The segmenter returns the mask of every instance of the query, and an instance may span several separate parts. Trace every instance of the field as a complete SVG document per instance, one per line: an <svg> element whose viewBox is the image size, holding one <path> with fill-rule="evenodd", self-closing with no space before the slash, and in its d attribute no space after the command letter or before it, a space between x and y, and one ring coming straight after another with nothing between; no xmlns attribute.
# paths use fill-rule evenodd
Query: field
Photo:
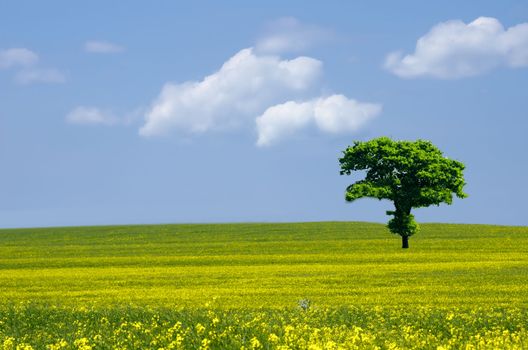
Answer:
<svg viewBox="0 0 528 350"><path fill-rule="evenodd" d="M424 224L419 234L410 239L410 250L401 250L399 238L388 233L384 225L365 223L321 223L122 226L0 230L0 345L6 349L29 348L269 348L366 348L528 348L528 227Z"/></svg>

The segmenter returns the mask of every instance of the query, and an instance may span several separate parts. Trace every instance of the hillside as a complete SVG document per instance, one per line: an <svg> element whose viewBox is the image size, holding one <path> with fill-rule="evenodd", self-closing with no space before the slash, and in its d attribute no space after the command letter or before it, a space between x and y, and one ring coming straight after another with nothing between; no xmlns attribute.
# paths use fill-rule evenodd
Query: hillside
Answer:
<svg viewBox="0 0 528 350"><path fill-rule="evenodd" d="M423 224L421 232L410 239L410 250L401 250L399 237L392 236L381 224L345 222L282 224L219 224L77 227L0 230L0 299L5 303L25 302L64 305L112 305L197 306L213 301L220 307L294 307L300 299L309 299L316 305L334 306L347 305L379 305L384 306L413 304L452 306L476 305L481 306L527 306L528 289L528 227L439 224Z"/></svg>

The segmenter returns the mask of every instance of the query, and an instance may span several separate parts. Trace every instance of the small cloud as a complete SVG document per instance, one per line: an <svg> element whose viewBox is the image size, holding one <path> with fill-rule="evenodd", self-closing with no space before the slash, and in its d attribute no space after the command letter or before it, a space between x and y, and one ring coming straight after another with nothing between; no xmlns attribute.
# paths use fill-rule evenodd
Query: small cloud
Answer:
<svg viewBox="0 0 528 350"><path fill-rule="evenodd" d="M425 35L418 39L414 53L405 55L401 52L393 52L388 55L384 65L386 69L403 78L430 77L445 79L453 79L478 75L501 66L516 68L528 66L528 23L524 23L505 29L497 19L488 17L480 17L468 24L458 20L447 21L436 25Z"/></svg>
<svg viewBox="0 0 528 350"><path fill-rule="evenodd" d="M174 129L189 133L201 133L214 129L224 129L239 125L249 118L254 117L260 113L268 106L282 101L287 98L293 98L310 90L320 75L322 62L309 57L300 57L290 60L282 60L276 56L255 54L252 48L242 50L226 61L218 71L198 81L191 81L179 84L167 83L147 113L145 123L140 130L141 136L153 136L165 134Z"/></svg>
<svg viewBox="0 0 528 350"><path fill-rule="evenodd" d="M256 119L256 123L258 136L257 145L262 147L271 145L295 133L304 128L314 126L322 132L334 134L355 132L370 120L380 114L382 107L380 104L372 103L365 103L350 99L343 95L333 95L325 98L323 97L301 102L290 101L270 107L260 116Z"/></svg>
<svg viewBox="0 0 528 350"><path fill-rule="evenodd" d="M316 126L322 131L335 134L354 132L358 130L362 127L369 121L380 114L382 110L381 104L373 103L360 102L353 99L350 99L343 95L333 95L329 97L317 99L314 109L314 115Z"/></svg>
<svg viewBox="0 0 528 350"><path fill-rule="evenodd" d="M37 63L39 59L38 55L30 50L23 48L12 48L4 50L0 50L0 69L6 69L21 66L25 67L33 65Z"/></svg>
<svg viewBox="0 0 528 350"><path fill-rule="evenodd" d="M38 67L39 56L31 50L24 48L10 48L12 49L0 50L0 69L18 68L22 69L15 72L14 81L18 84L25 85L35 83L64 83L66 79L63 73L56 69L46 69Z"/></svg>
<svg viewBox="0 0 528 350"><path fill-rule="evenodd" d="M331 37L331 32L320 27L312 25L305 25L295 18L291 17L285 17L269 23L261 37L257 40L256 47L256 51L260 53L274 53L272 54L291 52L300 52L309 48L316 44L321 42Z"/></svg>
<svg viewBox="0 0 528 350"><path fill-rule="evenodd" d="M301 102L289 101L284 103L269 107L261 116L257 117L256 122L258 138L257 143L258 146L268 146L281 139L291 135L295 132L309 125L314 120L314 101Z"/></svg>
<svg viewBox="0 0 528 350"><path fill-rule="evenodd" d="M119 53L124 51L126 49L122 46L118 45L117 44L105 41L87 41L84 45L84 49L86 52L93 53Z"/></svg>
<svg viewBox="0 0 528 350"><path fill-rule="evenodd" d="M73 124L90 125L105 125L110 126L118 123L118 118L110 112L101 110L99 108L87 106L79 106L72 110L66 117L66 121Z"/></svg>
<svg viewBox="0 0 528 350"><path fill-rule="evenodd" d="M45 69L33 68L31 69L26 69L19 72L15 75L15 82L22 85L26 85L34 83L65 83L66 79L65 75L57 69Z"/></svg>

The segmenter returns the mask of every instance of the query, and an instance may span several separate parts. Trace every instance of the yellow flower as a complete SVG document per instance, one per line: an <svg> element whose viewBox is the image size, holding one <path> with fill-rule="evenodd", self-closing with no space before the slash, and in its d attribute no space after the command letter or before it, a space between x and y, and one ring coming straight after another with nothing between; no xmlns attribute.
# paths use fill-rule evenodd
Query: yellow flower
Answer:
<svg viewBox="0 0 528 350"><path fill-rule="evenodd" d="M198 334L202 334L205 330L207 328L200 323L197 323L197 324L195 328Z"/></svg>
<svg viewBox="0 0 528 350"><path fill-rule="evenodd" d="M66 348L68 345L67 341L63 339L61 339L61 340L53 344L47 345L47 349L50 350L58 350Z"/></svg>
<svg viewBox="0 0 528 350"><path fill-rule="evenodd" d="M30 345L29 344L21 343L16 346L16 350L33 350L34 348Z"/></svg>
<svg viewBox="0 0 528 350"><path fill-rule="evenodd" d="M286 325L284 328L284 332L287 333L289 333L295 330L295 327L291 325Z"/></svg>
<svg viewBox="0 0 528 350"><path fill-rule="evenodd" d="M308 350L322 350L324 349L320 346L316 344L310 344L308 348Z"/></svg>
<svg viewBox="0 0 528 350"><path fill-rule="evenodd" d="M10 350L14 348L14 344L15 338L11 337L6 337L4 340L3 345L3 349L6 350Z"/></svg>
<svg viewBox="0 0 528 350"><path fill-rule="evenodd" d="M268 340L272 343L277 343L279 340L280 339L276 334L272 333L270 335L269 333Z"/></svg>
<svg viewBox="0 0 528 350"><path fill-rule="evenodd" d="M254 337L250 340L250 344L253 350L254 349L258 349L262 347L262 345L259 340L255 337Z"/></svg>
<svg viewBox="0 0 528 350"><path fill-rule="evenodd" d="M89 344L89 340L86 338L79 338L81 339L76 339L74 342L74 344L77 348L79 350L91 350L92 348L93 347Z"/></svg>
<svg viewBox="0 0 528 350"><path fill-rule="evenodd" d="M201 343L200 349L204 350L209 349L210 344L210 340L206 338L204 338Z"/></svg>

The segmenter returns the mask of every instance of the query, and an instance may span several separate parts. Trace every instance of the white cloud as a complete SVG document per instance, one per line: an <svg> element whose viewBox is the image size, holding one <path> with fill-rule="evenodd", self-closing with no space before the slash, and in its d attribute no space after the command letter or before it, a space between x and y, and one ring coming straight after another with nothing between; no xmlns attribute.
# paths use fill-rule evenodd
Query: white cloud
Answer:
<svg viewBox="0 0 528 350"><path fill-rule="evenodd" d="M11 48L4 50L0 50L0 69L6 69L19 66L28 66L36 64L38 62L39 58L37 54L25 48Z"/></svg>
<svg viewBox="0 0 528 350"><path fill-rule="evenodd" d="M319 27L311 25L305 25L295 18L291 17L285 17L269 23L262 36L257 40L256 47L256 51L260 53L274 53L299 52L307 49L317 43L329 38L331 35L329 31Z"/></svg>
<svg viewBox="0 0 528 350"><path fill-rule="evenodd" d="M325 132L332 133L340 133L355 132L367 122L381 113L382 108L381 104L360 102L350 99L342 95L333 95L329 97L317 99L314 109L314 114L315 122L318 128Z"/></svg>
<svg viewBox="0 0 528 350"><path fill-rule="evenodd" d="M86 52L95 53L117 53L122 52L124 51L124 47L111 42L103 41L98 41L92 40L94 41L87 41L84 45L84 49Z"/></svg>
<svg viewBox="0 0 528 350"><path fill-rule="evenodd" d="M314 117L314 101L302 102L289 101L284 103L269 107L261 116L257 117L256 122L258 137L257 146L268 146L280 139L291 135L296 131L305 127L313 121Z"/></svg>
<svg viewBox="0 0 528 350"><path fill-rule="evenodd" d="M180 83L167 82L149 108L143 111L144 123L138 131L141 136L150 137L168 134L174 132L186 136L227 129L257 127L258 146L268 146L307 127L316 128L325 133L339 133L355 131L381 112L381 105L357 102L342 95L314 98L321 90L320 78L322 71L322 62L310 57L302 56L291 59L282 59L278 54L282 52L302 50L329 33L318 28L301 25L296 19L286 18L278 21L275 28L271 28L255 47L243 49L231 57L215 72L199 80ZM69 123L116 125L129 124L137 113L133 113L130 117L117 117L113 114L94 107L80 106L69 113L66 119Z"/></svg>
<svg viewBox="0 0 528 350"><path fill-rule="evenodd" d="M33 68L31 69L26 69L19 72L15 75L15 82L19 84L24 85L35 83L65 83L66 79L65 75L57 69L47 69Z"/></svg>
<svg viewBox="0 0 528 350"><path fill-rule="evenodd" d="M118 122L118 118L110 112L101 110L99 108L87 106L79 106L72 110L66 117L66 121L73 124L96 125L113 125Z"/></svg>
<svg viewBox="0 0 528 350"><path fill-rule="evenodd" d="M260 116L256 120L258 137L257 146L269 146L290 135L304 128L315 126L320 130L324 132L337 134L356 131L368 121L380 114L382 108L380 104L368 103L359 102L341 95L333 95L325 98L316 98L308 101L300 102L290 101L270 107Z"/></svg>
<svg viewBox="0 0 528 350"><path fill-rule="evenodd" d="M12 49L0 50L0 69L18 68L22 69L15 72L14 81L19 84L24 85L35 83L63 83L66 79L63 73L56 69L49 69L39 68L37 64L39 60L39 56L31 50L24 48L10 48Z"/></svg>
<svg viewBox="0 0 528 350"><path fill-rule="evenodd" d="M451 79L478 75L500 66L513 67L523 67L528 66L528 23L524 23L505 29L497 19L488 17L480 17L468 24L458 20L444 22L435 26L425 35L418 40L413 54L404 55L400 52L393 52L388 55L385 62L385 68L397 75L404 78L411 78L425 76L438 78Z"/></svg>
<svg viewBox="0 0 528 350"><path fill-rule="evenodd" d="M307 57L300 57L290 60L281 60L278 56L266 55L256 55L252 49L248 48L240 51L223 64L220 70L200 81L193 81L180 84L170 83L165 84L160 94L146 115L146 122L140 130L141 136L150 136L168 133L172 128L182 132L201 133L214 128L228 128L239 124L249 117L254 117L260 113L268 106L288 99L292 99L307 93L314 85L320 75L322 63L315 59Z"/></svg>

